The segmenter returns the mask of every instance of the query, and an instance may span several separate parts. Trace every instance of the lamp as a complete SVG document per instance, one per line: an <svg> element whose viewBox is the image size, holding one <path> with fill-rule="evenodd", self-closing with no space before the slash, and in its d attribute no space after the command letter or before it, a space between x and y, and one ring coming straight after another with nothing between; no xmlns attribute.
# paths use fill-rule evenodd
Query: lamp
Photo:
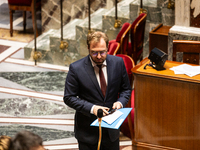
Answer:
<svg viewBox="0 0 200 150"><path fill-rule="evenodd" d="M150 64L146 64L144 68L145 70L147 65L152 67L157 70L165 70L165 68L163 67L165 63L166 59L167 61L168 55L166 53L155 47L150 53L148 57L149 60L150 58Z"/></svg>

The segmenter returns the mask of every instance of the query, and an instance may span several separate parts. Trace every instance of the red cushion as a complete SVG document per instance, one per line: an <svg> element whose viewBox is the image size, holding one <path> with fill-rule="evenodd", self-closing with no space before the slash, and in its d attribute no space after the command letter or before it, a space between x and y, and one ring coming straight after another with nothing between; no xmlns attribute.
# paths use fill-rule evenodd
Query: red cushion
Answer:
<svg viewBox="0 0 200 150"><path fill-rule="evenodd" d="M32 1L33 0L8 0L8 3L12 5L26 6L30 6Z"/></svg>
<svg viewBox="0 0 200 150"><path fill-rule="evenodd" d="M131 70L135 65L133 60L130 56L122 54L118 54L115 56L121 57L123 60L128 74L130 82L132 81L133 75ZM131 136L128 123L128 118L126 118L122 124L120 128L120 131L126 136L130 138L131 138ZM131 97L130 96L131 104L131 108L133 108L131 111L131 116L133 131L134 131L134 90L132 90Z"/></svg>
<svg viewBox="0 0 200 150"><path fill-rule="evenodd" d="M133 31L130 33L133 34L135 28L138 23L143 17L144 16L147 14L143 13L139 15L134 21L131 26L131 30ZM144 34L142 34L144 29L142 28L138 28L137 31L137 41L140 41L143 35ZM133 36L132 34L132 39L131 40L132 44L134 43L132 42L136 39L133 39L134 37Z"/></svg>
<svg viewBox="0 0 200 150"><path fill-rule="evenodd" d="M115 38L114 40L109 41L108 47L108 51L109 51L111 43L114 42L116 42Z"/></svg>
<svg viewBox="0 0 200 150"><path fill-rule="evenodd" d="M118 54L115 56L121 57L124 61L125 66L129 77L130 83L132 81L133 75L131 70L135 65L133 59L126 55L122 54Z"/></svg>
<svg viewBox="0 0 200 150"><path fill-rule="evenodd" d="M120 43L122 36L127 30L129 28L130 24L131 23L125 22L127 23L124 23L121 29L116 38L116 42L119 42Z"/></svg>
<svg viewBox="0 0 200 150"><path fill-rule="evenodd" d="M135 62L136 65L143 51L144 32L145 32L146 15L147 14L143 13L139 15L134 21L131 26L131 43L129 43L127 53L127 55L132 56Z"/></svg>
<svg viewBox="0 0 200 150"><path fill-rule="evenodd" d="M112 41L114 42L109 42L108 54L113 55L115 51L118 51L119 49L120 44L117 42L116 42ZM115 54L116 54L116 53L115 52Z"/></svg>
<svg viewBox="0 0 200 150"><path fill-rule="evenodd" d="M137 24L140 19L146 14L144 13L143 13L139 15L134 21L131 26L132 29L134 29L136 24Z"/></svg>
<svg viewBox="0 0 200 150"><path fill-rule="evenodd" d="M123 134L131 139L131 134L129 128L128 122L128 118L126 118L122 124L120 128L120 130ZM130 101L131 99L131 107L132 109L130 114L131 114L132 128L133 133L134 131L134 90L132 90L131 96Z"/></svg>
<svg viewBox="0 0 200 150"><path fill-rule="evenodd" d="M132 46L130 41L128 47L127 55L131 55L132 53ZM143 51L143 48L140 49L140 50L135 53L137 53L137 57L138 59Z"/></svg>
<svg viewBox="0 0 200 150"><path fill-rule="evenodd" d="M110 40L109 42L108 49L111 44L116 42L116 40L114 39L112 40Z"/></svg>
<svg viewBox="0 0 200 150"><path fill-rule="evenodd" d="M10 5L14 5L25 6L30 6L32 1L33 0L8 0L8 2ZM36 0L36 2L40 2L42 0Z"/></svg>
<svg viewBox="0 0 200 150"><path fill-rule="evenodd" d="M132 24L131 27L131 28L133 31L135 27L138 23L138 22L147 14L144 13L140 14ZM139 33L143 32L143 28L140 28L138 29L142 31L138 31ZM138 36L143 36L141 35L137 34L139 35ZM137 37L137 38L138 38L139 37Z"/></svg>

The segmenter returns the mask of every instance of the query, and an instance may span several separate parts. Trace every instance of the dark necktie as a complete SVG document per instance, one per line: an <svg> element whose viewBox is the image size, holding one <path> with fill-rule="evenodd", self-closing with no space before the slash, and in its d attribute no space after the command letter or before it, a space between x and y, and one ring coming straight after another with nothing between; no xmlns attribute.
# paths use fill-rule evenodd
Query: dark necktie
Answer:
<svg viewBox="0 0 200 150"><path fill-rule="evenodd" d="M106 86L106 81L102 70L102 66L101 68L102 65L97 65L99 68L100 84L102 93L104 96L105 97L107 85Z"/></svg>

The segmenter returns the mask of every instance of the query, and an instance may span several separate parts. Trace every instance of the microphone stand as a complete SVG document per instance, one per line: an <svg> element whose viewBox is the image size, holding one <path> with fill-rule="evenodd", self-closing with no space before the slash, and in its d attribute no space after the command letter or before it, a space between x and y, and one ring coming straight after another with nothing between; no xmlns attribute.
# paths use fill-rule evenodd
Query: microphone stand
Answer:
<svg viewBox="0 0 200 150"><path fill-rule="evenodd" d="M101 125L103 114L103 110L102 109L98 109L97 115L99 124L99 137L98 146L97 150L100 150L101 141L102 133L101 129Z"/></svg>

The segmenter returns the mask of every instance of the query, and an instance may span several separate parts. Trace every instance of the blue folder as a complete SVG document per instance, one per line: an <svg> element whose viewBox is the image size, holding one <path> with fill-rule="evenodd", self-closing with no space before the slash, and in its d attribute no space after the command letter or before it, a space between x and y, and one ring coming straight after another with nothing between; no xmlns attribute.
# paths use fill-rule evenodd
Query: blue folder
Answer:
<svg viewBox="0 0 200 150"><path fill-rule="evenodd" d="M123 113L123 114L118 118L111 124L109 124L102 120L101 125L101 127L109 128L114 129L119 129L119 128L126 118L132 109L133 108L120 108L122 109L117 109ZM99 123L97 118L90 126L99 126Z"/></svg>

